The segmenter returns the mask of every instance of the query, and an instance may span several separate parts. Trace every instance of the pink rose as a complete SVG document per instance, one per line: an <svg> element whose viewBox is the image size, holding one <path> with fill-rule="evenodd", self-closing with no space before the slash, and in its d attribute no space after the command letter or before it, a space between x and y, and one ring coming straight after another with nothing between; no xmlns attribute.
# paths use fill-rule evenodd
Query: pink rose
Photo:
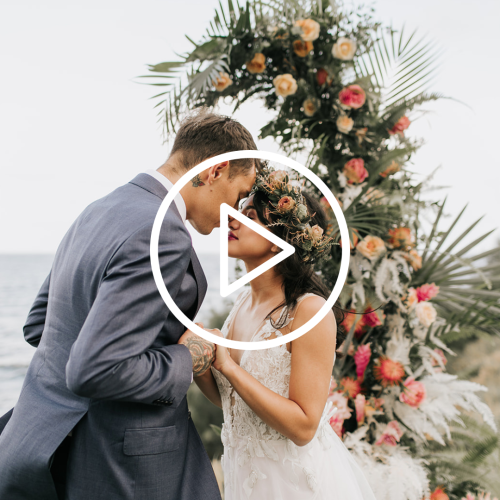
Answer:
<svg viewBox="0 0 500 500"><path fill-rule="evenodd" d="M425 399L426 395L426 390L424 384L416 380L412 377L408 377L404 383L404 389L401 393L399 398L401 402L405 403L414 408L418 408Z"/></svg>
<svg viewBox="0 0 500 500"><path fill-rule="evenodd" d="M349 185L350 184L363 182L368 176L368 172L364 166L364 160L361 158L354 158L345 163L343 171L348 180Z"/></svg>
<svg viewBox="0 0 500 500"><path fill-rule="evenodd" d="M407 116L402 116L396 123L391 130L388 131L390 135L393 135L398 134L402 136L404 136L404 130L406 130L409 126L411 122L410 121Z"/></svg>
<svg viewBox="0 0 500 500"><path fill-rule="evenodd" d="M346 87L339 92L339 99L341 104L349 108L357 109L361 107L365 103L366 97L365 91L358 85L354 84Z"/></svg>
<svg viewBox="0 0 500 500"><path fill-rule="evenodd" d="M363 379L365 370L369 363L371 356L371 350L370 343L366 344L360 345L357 350L354 356L354 360L356 365L356 375L361 382Z"/></svg>
<svg viewBox="0 0 500 500"><path fill-rule="evenodd" d="M416 289L417 294L418 302L426 301L431 299L435 297L439 292L439 286L437 286L433 283L429 284L425 284L421 286Z"/></svg>
<svg viewBox="0 0 500 500"><path fill-rule="evenodd" d="M388 423L385 429L382 434L378 439L375 444L378 445L385 444L391 446L396 446L403 434L403 431L401 430L397 421L393 420Z"/></svg>

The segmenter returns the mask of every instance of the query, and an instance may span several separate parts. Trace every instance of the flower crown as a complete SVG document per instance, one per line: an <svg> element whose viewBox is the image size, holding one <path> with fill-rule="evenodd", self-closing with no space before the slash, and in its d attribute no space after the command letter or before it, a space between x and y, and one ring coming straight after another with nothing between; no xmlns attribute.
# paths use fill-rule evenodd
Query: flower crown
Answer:
<svg viewBox="0 0 500 500"><path fill-rule="evenodd" d="M288 172L281 170L276 170L265 165L257 175L255 184L252 189L251 194L261 191L270 199L268 208L269 213L274 215L275 221L269 224L267 227L281 225L286 227L290 243L295 245L298 254L302 261L313 264L328 257L330 248L334 243L332 238L323 234L323 230L319 225L310 226L312 217L308 212L306 202L299 187L292 185Z"/></svg>

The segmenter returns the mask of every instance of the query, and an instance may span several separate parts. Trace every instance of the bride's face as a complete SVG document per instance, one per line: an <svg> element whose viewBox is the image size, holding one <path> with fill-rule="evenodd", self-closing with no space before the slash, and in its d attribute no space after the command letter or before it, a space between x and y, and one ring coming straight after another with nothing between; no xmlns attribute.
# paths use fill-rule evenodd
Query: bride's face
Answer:
<svg viewBox="0 0 500 500"><path fill-rule="evenodd" d="M274 256L280 249L268 240L237 220L230 217L228 239L228 251L229 257L242 259L245 262L258 264L267 260ZM260 221L253 203L254 196L252 194L244 203L241 209L241 213L257 224L269 231L265 225Z"/></svg>

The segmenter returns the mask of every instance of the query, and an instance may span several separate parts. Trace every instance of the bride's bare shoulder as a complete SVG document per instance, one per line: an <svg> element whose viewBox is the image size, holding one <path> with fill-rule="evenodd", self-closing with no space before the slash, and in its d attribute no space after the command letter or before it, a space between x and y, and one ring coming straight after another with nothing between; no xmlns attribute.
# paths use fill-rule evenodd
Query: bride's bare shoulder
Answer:
<svg viewBox="0 0 500 500"><path fill-rule="evenodd" d="M309 293L299 298L298 303L295 309L293 329L295 329L304 324L317 314L322 309L326 302L326 299L316 294ZM327 313L318 325L329 326L336 325L335 316L332 309L329 309Z"/></svg>

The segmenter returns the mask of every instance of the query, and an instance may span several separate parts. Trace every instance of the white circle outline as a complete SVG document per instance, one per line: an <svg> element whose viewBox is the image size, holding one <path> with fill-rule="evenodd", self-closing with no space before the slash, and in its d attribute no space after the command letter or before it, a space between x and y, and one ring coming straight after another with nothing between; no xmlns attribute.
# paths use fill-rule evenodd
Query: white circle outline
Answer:
<svg viewBox="0 0 500 500"><path fill-rule="evenodd" d="M336 199L331 191L321 179L309 169L290 158L271 152L252 150L239 150L225 153L209 158L191 169L175 182L162 202L156 215L152 230L150 244L150 256L153 275L157 287L160 294L170 311L185 327L206 340L225 347L247 350L256 350L269 348L281 345L296 339L306 333L320 322L333 307L341 292L348 274L350 254L350 244L342 244L341 266L338 277L332 292L320 310L306 323L292 332L273 339L255 342L230 340L211 333L201 328L188 318L178 307L170 295L163 280L159 264L158 247L161 226L169 206L180 191L193 177L214 165L221 162L247 158L253 158L267 160L280 163L297 171L313 183L325 196L333 210L339 225L341 236L343 242L349 242L348 227L343 213Z"/></svg>

